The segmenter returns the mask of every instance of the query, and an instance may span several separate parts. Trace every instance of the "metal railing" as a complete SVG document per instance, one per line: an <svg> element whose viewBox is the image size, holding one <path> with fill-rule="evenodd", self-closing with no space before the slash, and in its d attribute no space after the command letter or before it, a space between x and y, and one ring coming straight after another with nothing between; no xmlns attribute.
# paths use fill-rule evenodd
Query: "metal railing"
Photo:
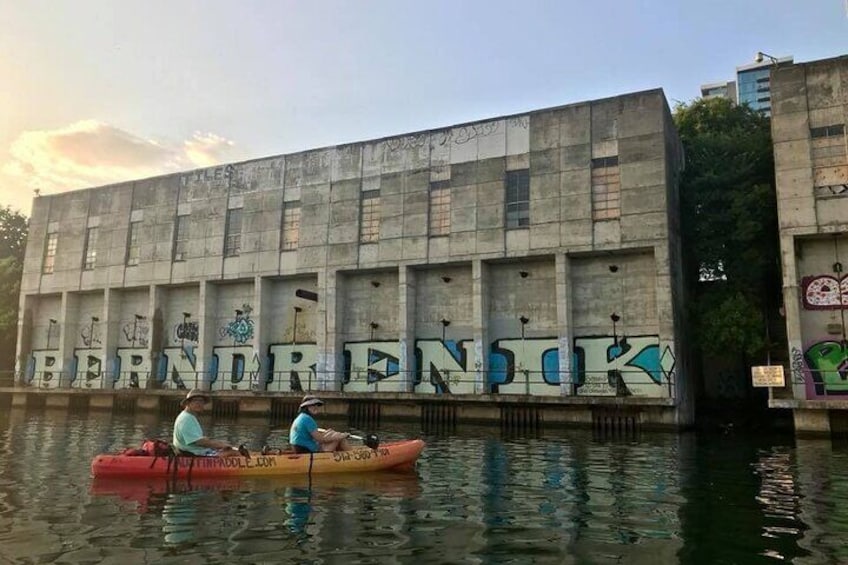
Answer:
<svg viewBox="0 0 848 565"><path fill-rule="evenodd" d="M451 371L421 373L417 371L397 372L387 377L370 370L331 372L301 372L247 373L235 376L220 372L212 378L204 371L186 372L162 378L157 372L127 371L118 373L106 372L92 376L76 375L73 380L67 374L56 371L35 372L30 379L18 373L8 380L16 386L40 389L136 390L155 389L185 390L199 388L215 391L239 391L271 394L278 393L319 391L334 391L355 393L384 392L432 394L480 394L558 396L567 395L581 396L675 398L675 375L658 380L641 370L562 372L519 370L479 372Z"/></svg>

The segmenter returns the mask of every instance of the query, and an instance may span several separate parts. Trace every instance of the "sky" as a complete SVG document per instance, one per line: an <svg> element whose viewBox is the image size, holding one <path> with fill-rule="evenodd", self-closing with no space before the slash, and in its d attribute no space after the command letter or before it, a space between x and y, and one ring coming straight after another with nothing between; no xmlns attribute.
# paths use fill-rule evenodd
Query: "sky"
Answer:
<svg viewBox="0 0 848 565"><path fill-rule="evenodd" d="M0 0L0 204L29 214L35 190L48 194L236 161L382 137L659 87L663 88L670 105L695 99L702 83L733 79L736 66L751 63L757 50L801 62L848 54L848 0L512 0L433 0L291 1L147 0L141 3L106 0Z"/></svg>

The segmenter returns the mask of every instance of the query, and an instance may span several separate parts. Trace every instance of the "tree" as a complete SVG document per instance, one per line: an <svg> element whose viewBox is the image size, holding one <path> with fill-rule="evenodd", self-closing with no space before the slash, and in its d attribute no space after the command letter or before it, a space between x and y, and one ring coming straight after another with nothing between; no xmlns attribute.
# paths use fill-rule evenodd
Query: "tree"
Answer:
<svg viewBox="0 0 848 565"><path fill-rule="evenodd" d="M684 258L685 282L689 299L689 334L704 352L719 355L736 354L745 367L749 358L764 355L770 348L767 326L770 320L780 319L777 313L781 300L781 283L779 241L770 120L745 105L739 107L725 98L699 100L675 107L674 117L685 151L685 169L680 178L682 243L686 252Z"/></svg>
<svg viewBox="0 0 848 565"><path fill-rule="evenodd" d="M28 219L19 212L8 207L0 207L0 371L6 372L14 369L20 287L28 226ZM7 380L8 373L0 373L0 381Z"/></svg>

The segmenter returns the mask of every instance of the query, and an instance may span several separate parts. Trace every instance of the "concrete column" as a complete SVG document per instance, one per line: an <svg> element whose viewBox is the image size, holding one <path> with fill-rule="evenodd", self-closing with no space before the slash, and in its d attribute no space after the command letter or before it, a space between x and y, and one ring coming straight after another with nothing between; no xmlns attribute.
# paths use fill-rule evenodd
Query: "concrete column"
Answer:
<svg viewBox="0 0 848 565"><path fill-rule="evenodd" d="M316 335L317 339L317 387L319 391L337 391L341 389L343 348L341 325L343 321L339 297L343 294L343 276L336 271L323 270L318 272L318 285L319 299L317 305Z"/></svg>
<svg viewBox="0 0 848 565"><path fill-rule="evenodd" d="M120 335L120 317L122 297L120 290L107 288L104 293L103 310L101 315L102 339L102 358L104 362L101 372L102 388L107 389L113 389L116 381L121 376L116 373L117 361L117 351Z"/></svg>
<svg viewBox="0 0 848 565"><path fill-rule="evenodd" d="M215 341L215 327L214 322L218 291L217 286L206 280L200 281L198 304L198 328L197 369L197 382L196 386L207 390L210 388L213 375L209 374L211 366L212 351Z"/></svg>
<svg viewBox="0 0 848 565"><path fill-rule="evenodd" d="M164 315L162 309L165 289L155 284L149 287L149 298L146 316L150 323L150 335L147 348L147 354L150 361L151 372L148 378L148 387L159 388L162 382L167 379L167 375L163 374L164 368L160 370L159 366L163 348L168 345L168 333L164 328Z"/></svg>
<svg viewBox="0 0 848 565"><path fill-rule="evenodd" d="M59 388L69 388L75 375L72 373L75 369L74 356L74 351L76 339L76 333L70 330L71 327L76 327L79 315L79 296L66 291L62 293L62 301L60 313L59 324L60 329L58 358L61 359L62 364L60 368L61 374L58 385Z"/></svg>
<svg viewBox="0 0 848 565"><path fill-rule="evenodd" d="M557 307L557 324L560 388L561 395L572 395L574 391L575 374L572 365L572 342L571 338L572 332L570 324L572 317L572 297L570 285L570 258L565 254L557 254L555 258L555 295Z"/></svg>
<svg viewBox="0 0 848 565"><path fill-rule="evenodd" d="M15 374L11 380L0 378L0 381L16 384L26 384L27 374L27 370L33 343L32 335L33 329L32 309L35 303L36 298L32 296L28 296L21 293L19 300L19 311L17 327L17 336L15 356Z"/></svg>
<svg viewBox="0 0 848 565"><path fill-rule="evenodd" d="M251 377L254 390L262 391L266 390L266 383L270 362L268 355L270 342L269 338L270 334L270 282L262 276L256 276L254 284L254 316L256 321L253 342L254 351L259 364L256 374ZM268 316L264 315L268 309Z"/></svg>
<svg viewBox="0 0 848 565"><path fill-rule="evenodd" d="M824 434L829 435L831 431L830 422L829 411L821 409L811 409L795 408L793 412L794 425L796 434Z"/></svg>
<svg viewBox="0 0 848 565"><path fill-rule="evenodd" d="M416 288L416 272L408 266L399 266L399 315L398 319L399 337L399 367L403 384L403 390L407 392L414 392L415 350Z"/></svg>
<svg viewBox="0 0 848 565"><path fill-rule="evenodd" d="M800 310L801 300L797 274L797 259L795 253L795 244L794 235L784 233L781 237L781 249L783 281L783 299L788 346L790 360L799 359L803 360L803 338L801 326L801 314ZM799 364L792 362L789 376L791 383L793 397L800 400L806 399L805 376L802 371L803 363Z"/></svg>
<svg viewBox="0 0 848 565"><path fill-rule="evenodd" d="M476 258L472 263L472 318L474 346L474 356L473 361L475 372L475 393L480 394L489 394L488 377L489 365L488 361L489 345L488 317L489 305L488 279L489 275L487 264Z"/></svg>

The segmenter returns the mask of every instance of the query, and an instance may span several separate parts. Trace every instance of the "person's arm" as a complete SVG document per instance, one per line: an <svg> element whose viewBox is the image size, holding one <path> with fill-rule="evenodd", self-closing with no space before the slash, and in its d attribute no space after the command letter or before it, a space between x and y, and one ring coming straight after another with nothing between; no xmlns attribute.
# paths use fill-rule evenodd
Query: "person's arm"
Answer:
<svg viewBox="0 0 848 565"><path fill-rule="evenodd" d="M227 449L234 449L229 443L218 440L211 439L211 438L202 437L199 439L194 441L193 444L197 446L220 450Z"/></svg>
<svg viewBox="0 0 848 565"><path fill-rule="evenodd" d="M312 438L320 444L328 443L345 439L350 436L349 434L335 431L331 429L322 430L317 428L311 432Z"/></svg>

